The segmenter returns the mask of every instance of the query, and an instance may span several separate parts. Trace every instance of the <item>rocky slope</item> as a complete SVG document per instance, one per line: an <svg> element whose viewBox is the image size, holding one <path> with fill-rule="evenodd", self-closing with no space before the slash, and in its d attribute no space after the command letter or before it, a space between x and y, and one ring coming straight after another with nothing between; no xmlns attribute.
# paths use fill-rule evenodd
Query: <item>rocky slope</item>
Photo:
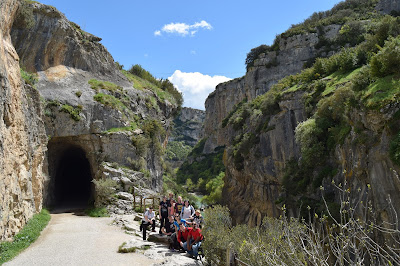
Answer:
<svg viewBox="0 0 400 266"><path fill-rule="evenodd" d="M0 51L0 139L0 240L7 239L18 231L31 216L42 209L42 189L46 177L43 173L46 148L46 137L40 104L39 93L33 88L23 82L20 72L18 55L11 42L10 32L18 6L17 0L6 0L0 2Z"/></svg>
<svg viewBox="0 0 400 266"><path fill-rule="evenodd" d="M346 181L351 191L352 204L369 196L375 210L379 221L392 222L396 220L391 207L398 209L400 205L398 193L400 186L398 175L400 169L389 157L389 147L395 133L388 125L398 123L395 113L399 108L397 104L389 105L378 112L367 108L350 108L346 117L346 127L332 126L331 131L327 131L325 135L333 134L336 127L340 136L328 157L318 156L318 149L312 152L316 157L305 154L296 138L295 129L303 122L314 116L321 103L315 98L320 92L316 92L318 83L304 89L298 89L309 81L303 81L287 86L281 84L279 88L285 93L269 91L272 85L285 76L300 72L306 62L316 56L329 56L339 51L320 44L328 38L335 42L340 36L341 25L325 26L323 32L315 28L315 32L292 35L288 38L278 38L279 52L273 51L260 55L244 77L219 85L206 101L205 134L208 138L203 153L210 153L216 146L225 145L224 163L226 167L226 173L223 195L224 203L230 208L235 223L260 224L264 216L279 216L284 203L290 216L300 216L305 206L310 205L315 212L325 207L321 202L321 193L317 189L320 185L324 186L332 206L340 199L331 182L333 180L338 184ZM323 86L331 82L334 88L352 86L345 82L336 84L335 78L328 77L320 81ZM376 8L387 13L392 6L396 6L398 1L389 5L384 0ZM314 158L313 166L306 166L303 162L307 156ZM341 97L339 92L330 98L335 103L335 97ZM254 100L258 94L264 97ZM333 145L331 141L322 145ZM388 195L392 205L387 202ZM360 100L360 107L365 104ZM326 34L322 39L320 33ZM368 193L368 186L372 192Z"/></svg>

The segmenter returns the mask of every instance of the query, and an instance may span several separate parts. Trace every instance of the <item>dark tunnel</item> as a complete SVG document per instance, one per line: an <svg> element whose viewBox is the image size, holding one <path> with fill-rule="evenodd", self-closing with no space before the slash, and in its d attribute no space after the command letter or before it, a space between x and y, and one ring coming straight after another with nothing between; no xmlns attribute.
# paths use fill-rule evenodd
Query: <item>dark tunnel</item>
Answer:
<svg viewBox="0 0 400 266"><path fill-rule="evenodd" d="M80 147L72 146L67 147L64 145L56 145L56 148L49 147L50 154L56 158L53 161L51 178L50 193L50 206L58 208L84 208L91 207L93 199L93 185L90 164L84 152Z"/></svg>

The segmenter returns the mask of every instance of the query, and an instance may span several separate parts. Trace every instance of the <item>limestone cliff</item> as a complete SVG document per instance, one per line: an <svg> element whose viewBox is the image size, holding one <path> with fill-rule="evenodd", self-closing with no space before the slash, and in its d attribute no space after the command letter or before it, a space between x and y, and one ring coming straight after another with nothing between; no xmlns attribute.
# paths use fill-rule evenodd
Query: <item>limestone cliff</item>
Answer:
<svg viewBox="0 0 400 266"><path fill-rule="evenodd" d="M225 145L224 162L226 166L223 195L224 203L229 207L236 223L260 224L264 216L278 216L284 203L290 216L304 215L303 210L309 204L314 212L326 208L321 202L321 194L318 190L319 186L323 186L333 206L340 200L331 183L332 179L337 184L349 184L353 204L368 197L376 211L377 221L394 222L396 218L392 208L397 209L400 204L399 189L400 191L399 166L394 164L389 155L389 148L398 129L393 130L393 125L398 125L398 102L394 101L374 111L365 101L374 93L366 94L355 92L357 103L349 106L337 100L343 92L338 88L353 88L349 79L340 82L331 76L320 79L318 75L310 78L319 82L310 83L299 76L297 83L287 78L270 92L270 88L282 78L301 71L313 57L328 57L340 51L331 45L344 36L339 32L342 26L336 24L309 30L309 33L293 34L286 38L284 34L277 38L278 51L270 51L259 56L245 76L219 85L206 101L205 135L208 139L203 152L210 153L217 146ZM301 123L322 113L318 108L326 107L328 100L319 102L324 97L330 97L331 105L338 104L338 109L329 109L336 117L341 114L336 110L348 110L342 121L330 125L319 138L328 139L316 150L306 150L311 154L306 154L295 137L295 131ZM304 162L307 156L313 158L307 167ZM378 20L382 18L378 13L370 11ZM354 22L366 26L369 20ZM380 5L387 6L388 1L381 1ZM358 1L346 1L350 6ZM321 155L319 148L325 151L327 155ZM328 86L332 91L322 93ZM331 40L329 45L325 46L327 38ZM392 7L397 5L399 1L393 1ZM346 47L352 46L347 42ZM367 187L371 188L370 194Z"/></svg>
<svg viewBox="0 0 400 266"><path fill-rule="evenodd" d="M180 112L175 118L173 122L173 126L169 135L167 147L167 158L173 168L179 167L187 158L187 156L193 147L203 138L204 132L204 126L205 112L201 110L185 107L183 107Z"/></svg>
<svg viewBox="0 0 400 266"><path fill-rule="evenodd" d="M215 90L207 98L205 104L206 109L205 130L209 136L205 148L204 152L208 153L213 151L215 147L226 145L228 131L221 127L223 119L227 117L230 112L234 110L235 106L244 100L250 101L268 91L270 87L283 77L297 73L301 71L306 63L318 56L326 56L332 54L338 47L332 49L328 55L325 51L327 47L318 45L321 40L335 40L342 25L330 25L315 33L307 33L296 35L286 38L277 37L279 45L279 51L273 51L262 54L255 62L253 67L251 67L244 77L238 78L218 85Z"/></svg>
<svg viewBox="0 0 400 266"><path fill-rule="evenodd" d="M183 107L178 116L174 120L174 126L171 132L171 136L169 137L169 141L179 141L183 140L186 144L193 147L200 141L203 136L203 125L205 117L205 112L201 110L185 107Z"/></svg>
<svg viewBox="0 0 400 266"><path fill-rule="evenodd" d="M46 139L38 91L26 84L21 78L18 55L11 42L10 32L18 6L18 0L5 0L0 2L0 89L0 199L0 240L6 240L19 231L31 216L42 209L42 191L45 178L43 172L46 147Z"/></svg>

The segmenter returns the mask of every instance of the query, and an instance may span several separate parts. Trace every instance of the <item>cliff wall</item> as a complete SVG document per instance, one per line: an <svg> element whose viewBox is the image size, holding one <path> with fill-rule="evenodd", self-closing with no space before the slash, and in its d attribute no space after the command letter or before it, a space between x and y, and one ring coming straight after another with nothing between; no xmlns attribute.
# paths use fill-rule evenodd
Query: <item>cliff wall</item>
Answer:
<svg viewBox="0 0 400 266"><path fill-rule="evenodd" d="M208 153L213 151L215 147L226 145L228 132L222 126L222 122L235 107L239 103L244 100L250 101L268 91L270 87L284 77L290 75L298 73L303 69L306 63L318 56L327 56L332 54L340 47L331 48L331 52L325 53L326 47L322 46L317 46L322 39L331 41L336 38L342 25L325 26L320 32L300 34L285 38L278 37L279 42L279 51L274 51L263 54L254 62L254 66L249 69L244 77L238 78L218 85L215 90L207 98L205 104L206 110L205 129L206 135L210 136L206 143L204 152Z"/></svg>
<svg viewBox="0 0 400 266"><path fill-rule="evenodd" d="M0 84L1 88L0 93L0 193L0 240L6 240L19 231L22 226L37 212L42 209L42 201L43 185L46 177L44 165L46 148L46 140L45 130L38 91L23 82L20 72L19 57L11 42L10 32L18 7L18 0L5 0L0 2Z"/></svg>
<svg viewBox="0 0 400 266"><path fill-rule="evenodd" d="M314 83L300 79L294 84L286 80L274 91L269 90L281 78L300 72L307 63L315 57L328 57L340 51L334 47L322 45L327 39L335 42L340 36L341 25L331 25L307 34L297 34L288 38L278 37L279 51L271 51L260 55L245 76L219 85L206 101L205 135L208 139L202 152L209 153L217 146L225 145L224 162L226 169L222 199L231 211L234 222L252 225L259 225L265 216L279 216L284 204L289 216L306 216L307 206L316 212L326 211L319 188L323 187L331 208L337 210L340 203L340 194L334 184L348 185L352 204L369 199L376 213L377 222L394 223L397 219L394 211L400 207L399 191L400 187L399 166L394 164L389 155L389 150L398 131L398 114L399 106L397 100L383 106L384 100L379 100L382 106L377 110L367 106L366 99L384 91L382 84L375 85L382 90L365 92L355 91L351 99L355 101L347 105L337 100L343 92L339 88L353 88L349 80L358 81L350 78L336 83L336 75L322 78L311 77ZM344 120L331 125L308 145L312 146L322 139L332 138L313 150L303 151L295 132L299 125L310 118L316 116L317 109L327 105L328 100L341 106L326 112L334 112L333 117L340 116L340 110L347 110ZM381 1L376 8L385 14L397 9L398 1ZM363 27L371 21L365 20L357 22ZM371 12L378 20L382 18L375 12ZM308 158L313 158L306 166L305 162ZM323 91L328 85L332 91ZM393 98L398 93L392 90ZM331 97L323 102L322 97ZM350 42L342 46L351 47Z"/></svg>

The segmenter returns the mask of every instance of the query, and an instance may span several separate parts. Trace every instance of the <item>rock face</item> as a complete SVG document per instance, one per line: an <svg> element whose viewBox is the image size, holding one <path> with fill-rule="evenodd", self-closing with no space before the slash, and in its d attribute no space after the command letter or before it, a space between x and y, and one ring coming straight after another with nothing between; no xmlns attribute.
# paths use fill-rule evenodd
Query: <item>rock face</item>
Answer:
<svg viewBox="0 0 400 266"><path fill-rule="evenodd" d="M7 0L0 3L1 18L0 53L0 83L2 89L0 93L0 177L1 207L0 224L1 239L7 239L16 233L34 213L39 212L43 205L52 206L74 202L93 202L97 196L97 188L92 181L111 179L116 180L121 197L117 202L116 212L128 213L133 207L125 192L132 192L132 187L139 186L141 194L145 195L161 190L163 169L161 162L162 143L166 142L166 134L177 106L173 97L160 99L154 90L145 89L139 90L134 87L132 77L118 69L112 57L100 43L101 39L81 30L79 26L67 20L64 15L52 7L27 1ZM25 71L37 73L38 79L33 88L21 80L20 65Z"/></svg>
<svg viewBox="0 0 400 266"><path fill-rule="evenodd" d="M224 162L226 168L223 195L223 201L231 210L234 223L246 223L253 226L260 224L264 216L279 216L282 207L281 200L286 196L282 184L286 168L291 160L300 161L302 155L299 147L295 140L295 129L298 124L308 118L302 92L287 93L279 102L279 111L266 119L262 134L252 123L253 118L257 117L258 113L250 113L240 129L222 125L225 120L239 103L252 100L257 96L264 93L281 78L301 71L305 62L322 53L323 48L317 49L320 37L319 32L299 35L279 40L279 52L270 52L259 56L245 76L225 83L219 84L214 92L210 94L206 101L205 135L208 139L203 152L210 153L217 146L225 145ZM399 209L400 204L399 189L400 191L399 167L393 164L389 157L390 140L393 136L387 125L394 119L393 114L399 110L399 106L391 106L386 110L375 111L357 110L351 116L351 132L342 145L336 145L334 154L330 158L330 163L337 167L337 172L333 177L324 179L323 184L326 190L333 191L330 181L333 179L337 184L347 181L352 192L351 199L354 204L368 196L377 212L377 220L387 222L397 221L392 209ZM254 140L248 152L248 156L242 159L242 169L237 169L234 155L238 140L243 142L243 136L253 136ZM386 13L398 9L399 1L381 1L376 8ZM323 30L325 39L335 40L341 25L330 25ZM360 132L355 128L357 124L364 130L362 134L370 141L365 144L357 145ZM299 208L286 206L289 216L299 216ZM307 196L314 200L321 200L321 193L306 191ZM373 193L366 193L369 184ZM334 200L339 201L338 194Z"/></svg>
<svg viewBox="0 0 400 266"><path fill-rule="evenodd" d="M400 9L400 1L396 0L381 0L377 5L376 10L377 10L382 13L387 14L389 14L394 11L399 13Z"/></svg>
<svg viewBox="0 0 400 266"><path fill-rule="evenodd" d="M224 203L227 204L236 223L246 223L253 226L260 224L265 215L272 217L277 217L280 213L280 208L275 203L281 195L281 184L285 165L291 158L300 158L300 150L295 141L295 129L298 124L306 119L306 114L301 99L303 93L296 93L285 97L279 104L280 112L272 117L267 124L270 130L259 135L259 143L255 145L244 162L244 166L242 170L237 170L235 164L235 160L230 156L233 146L230 142L226 149L224 159L224 163L226 167L225 174L226 174L223 194Z"/></svg>
<svg viewBox="0 0 400 266"><path fill-rule="evenodd" d="M18 6L17 0L5 0L0 2L0 88L0 191L0 240L6 240L19 231L31 216L42 209L42 191L45 178L43 165L45 157L46 145L46 138L38 91L23 82L20 72L19 58L11 42L10 32Z"/></svg>
<svg viewBox="0 0 400 266"><path fill-rule="evenodd" d="M61 65L103 75L116 75L118 72L114 65L114 61L111 55L107 51L104 46L100 44L101 38L95 36L82 30L78 25L67 20L65 16L53 7L44 5L39 3L33 3L30 7L34 8L32 16L25 19L34 21L33 25L29 25L27 31L27 26L17 20L12 30L11 36L16 50L20 57L22 66L25 66L27 71L32 72L43 71L53 66Z"/></svg>
<svg viewBox="0 0 400 266"><path fill-rule="evenodd" d="M268 91L270 87L284 77L290 75L298 73L303 69L305 64L319 55L320 56L327 56L323 47L316 48L321 39L334 40L339 32L341 25L331 25L326 27L318 33L310 33L297 35L287 38L279 38L279 51L274 51L261 55L254 63L254 67L251 67L244 77L235 79L218 85L215 90L208 97L205 103L206 110L205 131L208 137L204 152L208 153L213 151L215 147L226 145L228 132L221 126L223 120L234 108L237 104L246 99L250 101L259 95L263 94Z"/></svg>
<svg viewBox="0 0 400 266"><path fill-rule="evenodd" d="M171 136L169 137L169 141L179 141L184 140L185 144L193 147L200 141L204 134L204 127L205 111L200 110L186 107L183 107L180 113L174 120L174 126L172 129Z"/></svg>

